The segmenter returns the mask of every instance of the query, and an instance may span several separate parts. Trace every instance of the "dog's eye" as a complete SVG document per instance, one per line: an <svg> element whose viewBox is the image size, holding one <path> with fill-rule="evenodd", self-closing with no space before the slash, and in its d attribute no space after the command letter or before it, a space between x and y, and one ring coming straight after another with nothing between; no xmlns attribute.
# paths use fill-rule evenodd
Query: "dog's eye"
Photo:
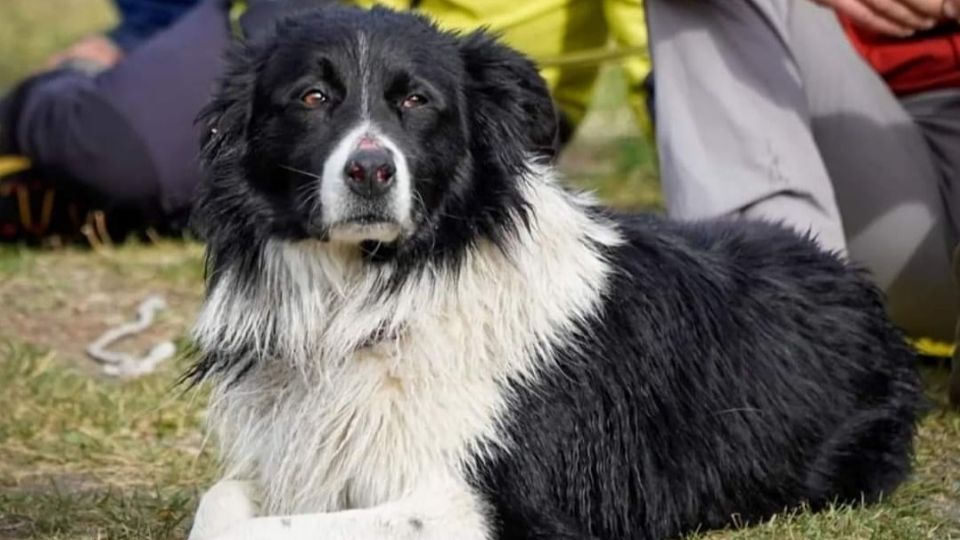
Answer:
<svg viewBox="0 0 960 540"><path fill-rule="evenodd" d="M308 107L315 108L327 102L328 100L327 96L322 91L315 89L310 89L303 94L300 98L301 102Z"/></svg>
<svg viewBox="0 0 960 540"><path fill-rule="evenodd" d="M422 106L428 102L427 98L422 95L418 94L411 94L404 98L405 99L401 102L401 106L406 109L410 109Z"/></svg>

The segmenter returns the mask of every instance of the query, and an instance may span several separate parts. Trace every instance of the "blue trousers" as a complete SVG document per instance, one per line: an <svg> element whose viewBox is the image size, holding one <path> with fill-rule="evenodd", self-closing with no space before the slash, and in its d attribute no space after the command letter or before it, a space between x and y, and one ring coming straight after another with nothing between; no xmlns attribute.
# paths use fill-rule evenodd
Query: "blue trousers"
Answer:
<svg viewBox="0 0 960 540"><path fill-rule="evenodd" d="M193 120L209 96L222 69L222 56L231 39L227 0L203 0L169 27L130 51L116 67L92 77L74 70L61 70L39 76L16 91L3 128L14 152L29 157L41 174L76 187L100 207L139 214L146 223L179 219L185 215L200 174L197 158L198 134Z"/></svg>

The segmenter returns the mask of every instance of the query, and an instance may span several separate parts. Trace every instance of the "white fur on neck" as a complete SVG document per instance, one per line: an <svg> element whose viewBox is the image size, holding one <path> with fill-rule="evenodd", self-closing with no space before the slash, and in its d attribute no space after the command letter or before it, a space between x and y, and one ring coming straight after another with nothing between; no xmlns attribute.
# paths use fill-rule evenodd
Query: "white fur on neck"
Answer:
<svg viewBox="0 0 960 540"><path fill-rule="evenodd" d="M596 250L622 241L613 226L589 216L582 200L560 189L548 169L523 182L532 217L529 231L523 228L504 250L486 241L471 249L456 271L428 266L411 275L394 294L381 293L392 272L389 265L368 265L351 251L313 242L268 244L258 287L242 288L229 270L211 291L195 330L201 350L241 354L245 345L270 357L259 358L253 370L234 385L220 384L214 391L210 413L232 476L259 481L267 514L334 511L369 507L399 498L425 479L462 475L487 451L510 451L497 425L505 409L503 382L533 382L556 346L577 320L596 314L611 267ZM384 328L396 331L397 337L363 348L369 336Z"/></svg>

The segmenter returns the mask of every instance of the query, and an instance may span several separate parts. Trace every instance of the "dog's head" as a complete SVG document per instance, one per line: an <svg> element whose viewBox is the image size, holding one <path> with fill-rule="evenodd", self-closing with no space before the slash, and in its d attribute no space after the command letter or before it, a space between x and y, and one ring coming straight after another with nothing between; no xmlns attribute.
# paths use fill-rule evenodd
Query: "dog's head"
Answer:
<svg viewBox="0 0 960 540"><path fill-rule="evenodd" d="M340 243L392 254L452 249L485 234L496 235L503 222L523 212L519 184L530 164L553 157L556 142L557 122L554 106L533 62L481 32L461 36L441 31L419 16L380 9L368 10L340 8L311 11L281 21L269 36L236 47L229 55L226 74L217 95L199 118L206 133L202 154L208 178L200 193L196 216L200 234L218 249L246 249L253 243L274 238Z"/></svg>

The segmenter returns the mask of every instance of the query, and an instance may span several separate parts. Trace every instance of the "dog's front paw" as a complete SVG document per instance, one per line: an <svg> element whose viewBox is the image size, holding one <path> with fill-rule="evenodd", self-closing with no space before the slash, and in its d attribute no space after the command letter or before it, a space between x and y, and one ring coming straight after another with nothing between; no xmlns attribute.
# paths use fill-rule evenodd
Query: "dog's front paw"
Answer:
<svg viewBox="0 0 960 540"><path fill-rule="evenodd" d="M252 482L232 480L225 480L216 484L202 496L188 540L212 540L237 527L238 524L255 517L258 512L255 487Z"/></svg>

